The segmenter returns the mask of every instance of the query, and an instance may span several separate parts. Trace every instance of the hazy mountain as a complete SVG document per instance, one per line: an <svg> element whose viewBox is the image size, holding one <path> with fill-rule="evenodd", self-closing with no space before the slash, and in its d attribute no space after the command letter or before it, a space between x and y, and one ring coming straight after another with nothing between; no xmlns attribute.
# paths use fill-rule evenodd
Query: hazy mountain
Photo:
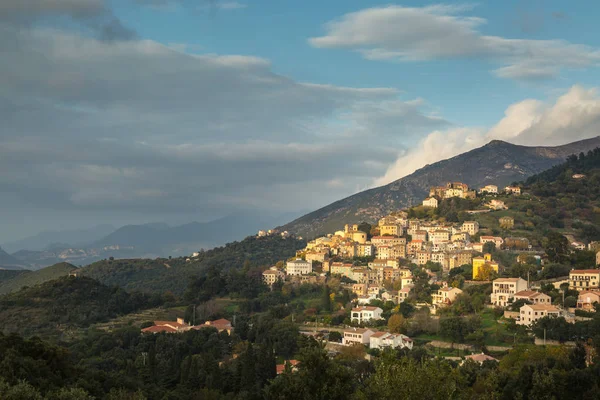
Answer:
<svg viewBox="0 0 600 400"><path fill-rule="evenodd" d="M25 238L15 241L3 244L3 246L8 252L13 253L22 250L31 250L35 251L48 250L59 248L74 247L79 247L99 239L115 230L115 226L105 224L86 229L55 231L47 231L41 232L33 236Z"/></svg>
<svg viewBox="0 0 600 400"><path fill-rule="evenodd" d="M210 222L193 222L186 224L172 227L165 224L130 225L120 228L108 235L92 243L88 247L101 249L106 248L111 248L128 251L136 256L155 256L184 255L203 248L207 249L233 241L240 240L249 235L254 234L260 229L269 229L289 220L292 214L288 213L274 216L264 213L239 212Z"/></svg>
<svg viewBox="0 0 600 400"><path fill-rule="evenodd" d="M492 141L486 145L455 157L426 166L405 177L383 186L358 193L303 216L279 228L309 237L331 232L341 229L344 223L373 222L392 211L419 203L426 197L431 186L442 185L450 181L461 181L476 189L487 184L494 184L502 187L514 181L520 181L564 161L568 155L587 151L600 146L600 136L594 138L554 147L534 147L520 146L497 140Z"/></svg>
<svg viewBox="0 0 600 400"><path fill-rule="evenodd" d="M21 269L26 266L23 262L12 256L5 251L0 247L0 269L6 269L17 270Z"/></svg>

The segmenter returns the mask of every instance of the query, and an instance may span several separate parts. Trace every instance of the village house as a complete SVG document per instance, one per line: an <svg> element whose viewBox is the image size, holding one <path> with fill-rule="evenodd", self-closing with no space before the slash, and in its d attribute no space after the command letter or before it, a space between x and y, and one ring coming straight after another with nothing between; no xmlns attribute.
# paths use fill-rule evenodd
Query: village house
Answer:
<svg viewBox="0 0 600 400"><path fill-rule="evenodd" d="M402 286L402 287L398 292L398 303L402 303L403 301L407 299L413 286L411 283L410 285Z"/></svg>
<svg viewBox="0 0 600 400"><path fill-rule="evenodd" d="M479 231L479 223L476 221L464 221L461 227L461 231L466 232L471 236L476 235Z"/></svg>
<svg viewBox="0 0 600 400"><path fill-rule="evenodd" d="M504 243L504 241L501 237L489 236L481 236L479 241L483 244L491 242L495 244L496 248L497 249L501 249Z"/></svg>
<svg viewBox="0 0 600 400"><path fill-rule="evenodd" d="M600 303L600 291L583 291L579 293L576 308L579 309L590 312L595 312L596 310L594 306L595 303Z"/></svg>
<svg viewBox="0 0 600 400"><path fill-rule="evenodd" d="M394 304L398 304L398 291L390 290L391 291L386 291L381 294L381 299L384 301L390 301L394 303Z"/></svg>
<svg viewBox="0 0 600 400"><path fill-rule="evenodd" d="M372 329L356 328L352 328L343 331L342 345L354 345L358 344L363 345L368 345L370 342L370 337L375 333Z"/></svg>
<svg viewBox="0 0 600 400"><path fill-rule="evenodd" d="M358 296L366 296L367 294L368 288L368 284L364 283L356 283L352 285L352 293L356 294Z"/></svg>
<svg viewBox="0 0 600 400"><path fill-rule="evenodd" d="M581 242L575 241L571 243L571 246L577 250L585 250L586 248L586 244Z"/></svg>
<svg viewBox="0 0 600 400"><path fill-rule="evenodd" d="M190 329L199 330L205 328L215 328L219 332L226 331L229 335L234 330L230 321L226 319L220 319L212 321L207 321L203 324L194 326Z"/></svg>
<svg viewBox="0 0 600 400"><path fill-rule="evenodd" d="M514 227L514 218L510 216L505 216L500 218L499 217L499 222L500 228L505 229L513 229Z"/></svg>
<svg viewBox="0 0 600 400"><path fill-rule="evenodd" d="M190 325L184 322L183 318L177 318L177 321L153 321L154 325L146 328L141 329L141 333L154 333L152 334L161 333L180 333L185 332L191 329Z"/></svg>
<svg viewBox="0 0 600 400"><path fill-rule="evenodd" d="M504 201L495 199L492 199L487 205L490 209L495 210L500 210L507 209L506 205L505 205Z"/></svg>
<svg viewBox="0 0 600 400"><path fill-rule="evenodd" d="M461 289L453 287L446 287L444 288L440 288L436 293L432 294L432 304L435 306L443 306L452 304L456 298L456 296L462 293Z"/></svg>
<svg viewBox="0 0 600 400"><path fill-rule="evenodd" d="M483 252L483 246L484 244L480 242L476 242L478 243L472 243L471 242L470 247L473 251L480 252L480 253Z"/></svg>
<svg viewBox="0 0 600 400"><path fill-rule="evenodd" d="M569 274L569 288L580 291L599 290L600 274L600 269L594 269L578 270L572 269Z"/></svg>
<svg viewBox="0 0 600 400"><path fill-rule="evenodd" d="M450 269L459 267L463 265L472 264L472 251L458 251L449 253L447 258L448 262L448 270Z"/></svg>
<svg viewBox="0 0 600 400"><path fill-rule="evenodd" d="M429 241L428 240L428 232L425 230L416 230L412 235L412 239L415 240L420 240L423 242Z"/></svg>
<svg viewBox="0 0 600 400"><path fill-rule="evenodd" d="M491 254L487 253L482 257L476 257L472 259L472 264L473 270L472 272L473 280L488 280L490 276L485 276L487 271L492 272L499 273L499 264L492 260Z"/></svg>
<svg viewBox="0 0 600 400"><path fill-rule="evenodd" d="M436 208L438 207L438 200L434 197L429 197L422 201L422 203L423 207Z"/></svg>
<svg viewBox="0 0 600 400"><path fill-rule="evenodd" d="M429 235L430 239L431 242L436 243L442 242L445 241L449 241L451 233L447 230L435 230Z"/></svg>
<svg viewBox="0 0 600 400"><path fill-rule="evenodd" d="M282 364L277 364L276 367L276 372L278 376L284 372L285 372L286 366L289 366L291 371L293 372L297 372L298 368L299 361L297 360L287 360Z"/></svg>
<svg viewBox="0 0 600 400"><path fill-rule="evenodd" d="M521 193L521 188L517 186L506 186L504 190L506 193L511 194L520 195Z"/></svg>
<svg viewBox="0 0 600 400"><path fill-rule="evenodd" d="M469 360L471 360L481 365L486 361L491 361L498 362L498 360L490 356L483 353L479 353L481 354L474 354L465 356L465 362Z"/></svg>
<svg viewBox="0 0 600 400"><path fill-rule="evenodd" d="M376 256L379 258L386 258L386 259L391 257L391 254L392 250L390 246L385 245L381 245L376 247Z"/></svg>
<svg viewBox="0 0 600 400"><path fill-rule="evenodd" d="M353 308L351 311L351 322L362 323L367 322L373 320L377 320L382 319L381 317L382 309L378 307L368 306L360 306L362 307Z"/></svg>
<svg viewBox="0 0 600 400"><path fill-rule="evenodd" d="M263 281L266 285L271 286L277 282L278 280L282 280L282 282L285 278L285 273L277 269L277 267L271 267L270 269L265 271L262 273Z"/></svg>
<svg viewBox="0 0 600 400"><path fill-rule="evenodd" d="M505 307L514 301L514 297L516 293L527 290L528 286L527 281L521 278L498 278L493 281L492 292L490 296L490 300L493 305L501 307Z"/></svg>
<svg viewBox="0 0 600 400"><path fill-rule="evenodd" d="M383 245L387 246L404 245L406 244L406 238L402 237L388 236L375 236L371 238L371 243L377 247L378 246Z"/></svg>
<svg viewBox="0 0 600 400"><path fill-rule="evenodd" d="M551 297L543 293L537 291L527 290L517 292L514 296L514 300L515 302L519 300L525 300L533 304L551 304Z"/></svg>
<svg viewBox="0 0 600 400"><path fill-rule="evenodd" d="M460 232L456 232L451 235L451 241L454 242L469 242L470 240L470 235L468 232L464 232L458 231Z"/></svg>
<svg viewBox="0 0 600 400"><path fill-rule="evenodd" d="M352 275L353 264L350 263L334 262L330 264L330 272L332 275L336 275L345 276L351 279Z"/></svg>
<svg viewBox="0 0 600 400"><path fill-rule="evenodd" d="M360 257L369 257L374 255L375 253L375 247L372 243L368 242L365 243L357 245L357 256Z"/></svg>
<svg viewBox="0 0 600 400"><path fill-rule="evenodd" d="M516 323L519 325L523 325L530 326L538 320L547 316L559 317L561 311L556 307L552 305L544 304L532 304L530 305L523 305L520 309L520 316Z"/></svg>
<svg viewBox="0 0 600 400"><path fill-rule="evenodd" d="M496 194L498 193L498 187L495 185L487 185L479 189L480 194L481 193Z"/></svg>
<svg viewBox="0 0 600 400"><path fill-rule="evenodd" d="M380 235L383 236L389 235L392 236L399 236L403 235L404 231L403 232L403 227L395 224L391 225L384 225L380 226Z"/></svg>
<svg viewBox="0 0 600 400"><path fill-rule="evenodd" d="M424 246L424 242L421 240L413 240L408 243L407 248L407 253L410 255L415 255L417 251L418 251L422 250Z"/></svg>
<svg viewBox="0 0 600 400"><path fill-rule="evenodd" d="M308 261L313 261L321 262L321 263L329 259L329 252L327 251L315 251L313 252L306 252L305 255L305 260Z"/></svg>
<svg viewBox="0 0 600 400"><path fill-rule="evenodd" d="M416 264L419 265L424 265L429 261L431 260L431 252L430 252L426 250L420 250L416 252Z"/></svg>
<svg viewBox="0 0 600 400"><path fill-rule="evenodd" d="M312 273L312 261L306 261L301 259L297 259L292 261L288 261L286 264L286 271L287 275L291 276L300 275L306 275Z"/></svg>
<svg viewBox="0 0 600 400"><path fill-rule="evenodd" d="M372 349L397 348L405 348L412 349L413 345L413 341L407 336L400 334L394 334L387 332L376 332L370 336L369 348Z"/></svg>
<svg viewBox="0 0 600 400"><path fill-rule="evenodd" d="M367 305L371 303L371 301L379 299L376 297L378 296L366 294L368 295L366 295L358 296L356 301L359 306L363 306Z"/></svg>

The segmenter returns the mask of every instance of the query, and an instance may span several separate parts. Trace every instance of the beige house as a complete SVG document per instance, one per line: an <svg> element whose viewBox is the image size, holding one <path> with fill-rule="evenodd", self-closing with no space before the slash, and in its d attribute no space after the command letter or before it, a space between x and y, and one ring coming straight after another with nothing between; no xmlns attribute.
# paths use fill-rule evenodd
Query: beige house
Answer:
<svg viewBox="0 0 600 400"><path fill-rule="evenodd" d="M580 291L586 291L595 290L599 289L600 275L600 269L596 269L576 270L575 269L570 271L569 276L569 288L574 289Z"/></svg>
<svg viewBox="0 0 600 400"><path fill-rule="evenodd" d="M452 287L443 288L439 289L436 293L432 295L432 302L434 306L438 306L449 305L453 303L456 298L456 296L462 293L462 289Z"/></svg>
<svg viewBox="0 0 600 400"><path fill-rule="evenodd" d="M506 193L520 195L521 193L521 188L517 186L507 186L506 185L505 190Z"/></svg>
<svg viewBox="0 0 600 400"><path fill-rule="evenodd" d="M268 270L267 270L262 273L263 281L265 284L271 286L279 280L284 280L285 278L285 273L279 270L275 267L273 267Z"/></svg>
<svg viewBox="0 0 600 400"><path fill-rule="evenodd" d="M470 235L472 236L479 232L479 223L476 221L464 221L461 227L461 231L466 232Z"/></svg>
<svg viewBox="0 0 600 400"><path fill-rule="evenodd" d="M514 218L510 216L506 216L499 218L499 224L502 229L510 229L514 228Z"/></svg>
<svg viewBox="0 0 600 400"><path fill-rule="evenodd" d="M479 241L483 244L490 242L494 243L497 249L501 249L504 243L504 241L501 237L489 236L481 236Z"/></svg>
<svg viewBox="0 0 600 400"><path fill-rule="evenodd" d="M528 286L526 281L521 278L498 278L493 281L492 292L490 296L490 300L493 305L501 307L505 307L514 301L515 294L527 290Z"/></svg>
<svg viewBox="0 0 600 400"><path fill-rule="evenodd" d="M388 235L395 236L399 236L403 235L404 231L402 226L397 225L393 224L395 225L384 225L380 226L380 235L383 236Z"/></svg>
<svg viewBox="0 0 600 400"><path fill-rule="evenodd" d="M374 255L375 253L375 246L369 242L365 242L367 243L359 244L357 246L357 254L355 254L359 257L369 257Z"/></svg>
<svg viewBox="0 0 600 400"><path fill-rule="evenodd" d="M438 200L434 197L429 197L422 201L422 203L423 207L436 208L438 207Z"/></svg>
<svg viewBox="0 0 600 400"><path fill-rule="evenodd" d="M405 285L407 286L402 286L402 287L398 292L398 303L400 303L407 299L413 286L411 285Z"/></svg>
<svg viewBox="0 0 600 400"><path fill-rule="evenodd" d="M437 243L450 240L451 232L447 230L434 230L429 236L431 242L436 243Z"/></svg>
<svg viewBox="0 0 600 400"><path fill-rule="evenodd" d="M520 315L519 319L516 323L519 325L523 325L530 326L538 320L547 316L559 317L561 311L556 307L552 305L540 304L533 304L531 305L523 305L520 309Z"/></svg>
<svg viewBox="0 0 600 400"><path fill-rule="evenodd" d="M577 309L579 309L590 312L595 312L594 303L600 303L600 291L583 291L579 293L577 304Z"/></svg>
<svg viewBox="0 0 600 400"><path fill-rule="evenodd" d="M533 304L551 304L551 297L543 293L535 291L527 290L522 290L524 291L517 292L514 297L514 301L523 300L529 301Z"/></svg>
<svg viewBox="0 0 600 400"><path fill-rule="evenodd" d="M358 344L363 345L368 345L370 342L370 337L375 333L372 329L355 328L351 328L353 329L348 329L343 332L342 345L354 345Z"/></svg>
<svg viewBox="0 0 600 400"><path fill-rule="evenodd" d="M498 194L498 187L495 185L487 185L479 189L480 193Z"/></svg>
<svg viewBox="0 0 600 400"><path fill-rule="evenodd" d="M431 260L431 252L427 250L420 250L416 252L416 264L420 265L424 265L429 261Z"/></svg>

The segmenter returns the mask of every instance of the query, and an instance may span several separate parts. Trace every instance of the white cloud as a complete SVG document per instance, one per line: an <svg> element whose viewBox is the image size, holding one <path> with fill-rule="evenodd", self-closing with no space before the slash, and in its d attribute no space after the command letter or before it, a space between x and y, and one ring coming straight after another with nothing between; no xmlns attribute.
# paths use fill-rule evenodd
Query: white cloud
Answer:
<svg viewBox="0 0 600 400"><path fill-rule="evenodd" d="M396 6L378 7L347 14L336 20L329 22L326 26L327 35L312 38L308 41L315 47L328 48L345 48L355 50L368 59L411 62L426 60L475 57L484 59L503 66L493 72L500 78L524 79L544 79L556 76L564 68L582 68L599 65L600 59L600 50L591 47L558 40L537 40L515 39L485 35L480 32L480 28L486 23L486 19L458 14L468 11L469 7L459 7L436 5L419 8Z"/></svg>
<svg viewBox="0 0 600 400"><path fill-rule="evenodd" d="M503 118L495 125L489 129L465 127L434 131L425 137L417 147L399 155L396 161L381 178L375 180L375 185L383 185L403 177L428 164L452 157L481 146L494 139L505 140L515 144L528 145L559 145L596 136L600 133L600 97L596 88L586 89L576 84L552 103L531 99L527 99L508 107Z"/></svg>

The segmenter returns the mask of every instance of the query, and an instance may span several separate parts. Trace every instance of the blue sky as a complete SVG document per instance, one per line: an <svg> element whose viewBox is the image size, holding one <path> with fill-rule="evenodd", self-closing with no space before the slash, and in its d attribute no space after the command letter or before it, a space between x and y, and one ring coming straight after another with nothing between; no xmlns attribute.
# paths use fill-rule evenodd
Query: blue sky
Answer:
<svg viewBox="0 0 600 400"><path fill-rule="evenodd" d="M5 123L0 133L0 185L8 195L0 198L0 217L10 229L0 230L0 243L42 230L79 228L99 223L185 222L191 220L208 220L241 210L284 212L315 209L359 191L393 181L429 163L450 157L497 139L525 145L555 145L598 135L600 122L600 98L596 90L600 60L600 37L595 19L600 12L597 2L531 1L494 1L473 3L344 1L122 0L4 0L0 6L0 53L6 56L0 68L0 117Z"/></svg>

